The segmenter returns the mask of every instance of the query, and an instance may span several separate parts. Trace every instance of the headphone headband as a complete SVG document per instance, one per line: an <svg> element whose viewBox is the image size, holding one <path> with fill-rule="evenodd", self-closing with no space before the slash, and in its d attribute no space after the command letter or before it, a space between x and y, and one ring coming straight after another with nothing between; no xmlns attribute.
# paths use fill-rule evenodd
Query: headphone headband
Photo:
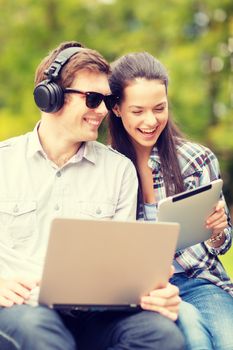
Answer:
<svg viewBox="0 0 233 350"><path fill-rule="evenodd" d="M52 63L49 67L44 73L48 78L37 85L34 90L34 99L36 104L40 110L49 113L54 113L61 109L64 103L64 92L62 87L56 83L61 73L61 71L64 66L74 54L84 49L80 46L73 46L65 49L60 52Z"/></svg>
<svg viewBox="0 0 233 350"><path fill-rule="evenodd" d="M58 79L60 72L62 68L72 56L84 48L80 47L69 47L60 52L58 55L47 70L46 69L45 73L48 77L49 80L53 80L53 81Z"/></svg>

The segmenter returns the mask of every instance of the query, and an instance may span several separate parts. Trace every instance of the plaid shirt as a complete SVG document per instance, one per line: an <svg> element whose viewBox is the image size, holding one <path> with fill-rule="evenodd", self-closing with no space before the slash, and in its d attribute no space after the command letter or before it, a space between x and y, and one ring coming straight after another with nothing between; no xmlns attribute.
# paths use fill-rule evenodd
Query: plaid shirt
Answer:
<svg viewBox="0 0 233 350"><path fill-rule="evenodd" d="M233 296L233 285L226 273L218 257L219 254L225 254L230 248L232 241L231 232L232 230L230 220L229 212L226 206L226 212L228 216L228 229L227 229L225 242L219 248L212 248L205 242L195 245L184 250L178 251L175 256L176 261L181 265L189 277L196 277L206 279L227 291L229 293ZM220 173L218 161L215 155L207 148L201 145L186 141L177 146L177 152L184 184L185 190L194 189L203 185L207 184L211 181L220 178ZM165 185L161 168L160 160L156 146L154 147L151 154L148 164L152 169L153 176L154 190L156 202L166 197ZM138 216L139 220L146 220L143 208L143 203L140 203ZM223 194L222 199L224 200Z"/></svg>

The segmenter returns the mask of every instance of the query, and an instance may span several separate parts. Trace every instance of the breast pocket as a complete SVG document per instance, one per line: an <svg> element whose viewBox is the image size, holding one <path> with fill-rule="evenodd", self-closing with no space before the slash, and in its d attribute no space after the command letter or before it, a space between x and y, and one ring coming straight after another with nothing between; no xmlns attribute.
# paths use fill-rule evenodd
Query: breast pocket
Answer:
<svg viewBox="0 0 233 350"><path fill-rule="evenodd" d="M107 220L108 219L112 219L115 213L116 207L113 203L87 202L80 202L82 203L78 203L78 214L80 218L93 219L103 219Z"/></svg>
<svg viewBox="0 0 233 350"><path fill-rule="evenodd" d="M31 237L35 229L36 221L36 201L0 201L0 237L1 241L5 243L11 247L17 246L19 244L23 243Z"/></svg>

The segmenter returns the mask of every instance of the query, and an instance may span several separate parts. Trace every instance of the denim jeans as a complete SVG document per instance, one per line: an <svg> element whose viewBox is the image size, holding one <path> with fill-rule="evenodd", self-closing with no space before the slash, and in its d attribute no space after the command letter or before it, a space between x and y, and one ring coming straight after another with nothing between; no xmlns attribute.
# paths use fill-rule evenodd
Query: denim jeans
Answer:
<svg viewBox="0 0 233 350"><path fill-rule="evenodd" d="M33 307L24 305L7 308L0 308L0 350L14 350L18 349L27 350L94 350L135 350L139 349L148 350L179 350L184 349L184 342L183 337L179 329L175 323L155 312L143 311L133 313L121 312L80 312L74 317L57 313L56 311L41 306L37 307Z"/></svg>
<svg viewBox="0 0 233 350"><path fill-rule="evenodd" d="M180 295L184 301L192 306L192 310L190 316L185 314L185 305L181 309L181 313L178 324L182 331L186 339L187 345L187 350L202 350L206 349L223 350L233 350L233 298L228 293L207 280L196 278L188 278L185 273L178 273L171 278L171 282L180 288Z"/></svg>
<svg viewBox="0 0 233 350"><path fill-rule="evenodd" d="M18 306L16 305L9 308L0 308L0 350L14 350L18 349L29 350L45 350L49 349L64 350L75 350L76 348L75 342L72 335L65 326L62 320L56 312L45 307L34 307L27 305L22 305Z"/></svg>
<svg viewBox="0 0 233 350"><path fill-rule="evenodd" d="M185 338L185 350L209 350L213 349L210 333L206 327L204 321L199 312L192 304L183 301L180 305L179 316L177 323L178 326L182 332Z"/></svg>

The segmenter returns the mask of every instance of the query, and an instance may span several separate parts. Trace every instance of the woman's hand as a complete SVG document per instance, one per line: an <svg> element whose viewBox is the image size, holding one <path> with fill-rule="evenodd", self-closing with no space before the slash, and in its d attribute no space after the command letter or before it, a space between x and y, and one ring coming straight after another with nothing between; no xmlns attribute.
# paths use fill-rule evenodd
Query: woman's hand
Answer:
<svg viewBox="0 0 233 350"><path fill-rule="evenodd" d="M29 299L31 290L36 287L37 283L38 282L28 279L21 278L11 279L6 279L0 278L0 306L3 307L10 307L14 305L15 304L20 305L24 303L25 301Z"/></svg>
<svg viewBox="0 0 233 350"><path fill-rule="evenodd" d="M212 229L212 234L210 240L207 241L208 244L214 247L220 246L225 240L225 236L224 232L221 238L221 234L228 225L226 212L225 214L225 206L224 201L219 201L216 206L213 213L207 218L206 223L206 228L211 229ZM219 237L219 239L215 238Z"/></svg>

